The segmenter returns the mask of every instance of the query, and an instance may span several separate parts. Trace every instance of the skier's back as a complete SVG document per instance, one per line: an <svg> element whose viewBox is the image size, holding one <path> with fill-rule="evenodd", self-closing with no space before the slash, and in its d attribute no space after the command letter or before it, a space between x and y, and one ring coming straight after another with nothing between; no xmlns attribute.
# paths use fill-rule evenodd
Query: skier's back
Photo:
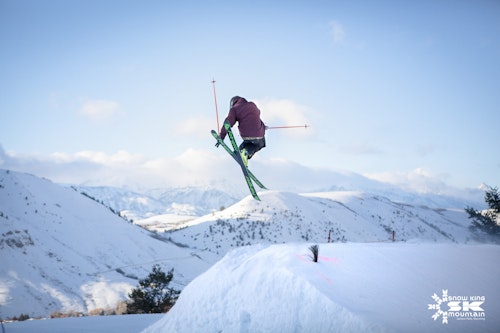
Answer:
<svg viewBox="0 0 500 333"><path fill-rule="evenodd" d="M238 96L234 96L230 101L230 109L226 119L232 128L237 121L238 123L238 128L243 141L239 147L244 163L247 164L247 160L251 158L255 153L266 146L265 141L265 126L260 117L260 111L255 103L247 101L245 98ZM219 134L222 140L224 139L227 133L224 127L222 127Z"/></svg>

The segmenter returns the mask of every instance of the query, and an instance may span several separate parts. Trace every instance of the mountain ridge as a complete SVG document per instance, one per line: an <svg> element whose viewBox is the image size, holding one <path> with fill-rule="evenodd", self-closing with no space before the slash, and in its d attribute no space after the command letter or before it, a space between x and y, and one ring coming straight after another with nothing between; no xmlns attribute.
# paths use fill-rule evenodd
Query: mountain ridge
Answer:
<svg viewBox="0 0 500 333"><path fill-rule="evenodd" d="M445 209L395 202L383 196L357 191L327 192L302 194L274 191L259 192L262 202L252 200L250 196L224 210L192 220L174 230L166 231L164 236L180 244L192 244L197 249L222 254L233 248L245 245L254 245L259 243L270 244L290 242L364 242L387 242L393 240L406 242L411 241L464 243L480 241L480 237L469 230L470 223L465 212L460 209Z"/></svg>
<svg viewBox="0 0 500 333"><path fill-rule="evenodd" d="M167 269L175 268L174 285L181 288L213 263L214 259L193 251L159 239L153 233L125 221L100 204L70 188L66 188L28 174L0 170L0 224L2 264L0 275L0 317L10 317L25 313L31 317L47 316L53 311L73 311L85 313L96 308L114 308L118 302L125 300L129 290L137 284L137 279L145 277L154 263L159 263Z"/></svg>

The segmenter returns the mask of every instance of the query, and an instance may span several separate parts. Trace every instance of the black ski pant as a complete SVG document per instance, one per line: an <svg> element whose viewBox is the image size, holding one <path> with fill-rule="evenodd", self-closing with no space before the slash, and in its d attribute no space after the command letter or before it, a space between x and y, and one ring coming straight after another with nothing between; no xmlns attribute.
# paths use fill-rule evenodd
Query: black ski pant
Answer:
<svg viewBox="0 0 500 333"><path fill-rule="evenodd" d="M266 146L265 140L264 136L263 138L259 138L245 139L243 141L239 147L240 151L245 148L247 150L248 154L248 159L249 159L257 152Z"/></svg>

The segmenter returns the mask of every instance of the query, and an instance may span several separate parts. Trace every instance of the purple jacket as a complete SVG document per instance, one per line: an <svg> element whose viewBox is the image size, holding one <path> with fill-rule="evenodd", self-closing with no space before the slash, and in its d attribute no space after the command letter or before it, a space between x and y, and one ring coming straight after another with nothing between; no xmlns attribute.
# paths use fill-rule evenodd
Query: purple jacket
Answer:
<svg viewBox="0 0 500 333"><path fill-rule="evenodd" d="M260 111L256 105L252 102L248 102L245 98L239 98L230 110L227 118L232 128L238 120L238 127L240 134L243 139L248 138L262 138L265 134L265 126L260 117ZM223 125L220 132L220 136L223 140L227 134Z"/></svg>

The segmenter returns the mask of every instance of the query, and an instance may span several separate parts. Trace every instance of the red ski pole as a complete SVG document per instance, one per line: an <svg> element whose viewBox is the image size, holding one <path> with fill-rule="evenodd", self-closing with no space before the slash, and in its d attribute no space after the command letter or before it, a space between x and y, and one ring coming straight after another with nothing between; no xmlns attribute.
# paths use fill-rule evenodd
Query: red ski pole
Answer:
<svg viewBox="0 0 500 333"><path fill-rule="evenodd" d="M217 127L217 131L221 130L220 129L219 122L218 110L216 94L215 82L217 82L213 79L212 81L213 85L214 97L215 105L216 115Z"/></svg>

